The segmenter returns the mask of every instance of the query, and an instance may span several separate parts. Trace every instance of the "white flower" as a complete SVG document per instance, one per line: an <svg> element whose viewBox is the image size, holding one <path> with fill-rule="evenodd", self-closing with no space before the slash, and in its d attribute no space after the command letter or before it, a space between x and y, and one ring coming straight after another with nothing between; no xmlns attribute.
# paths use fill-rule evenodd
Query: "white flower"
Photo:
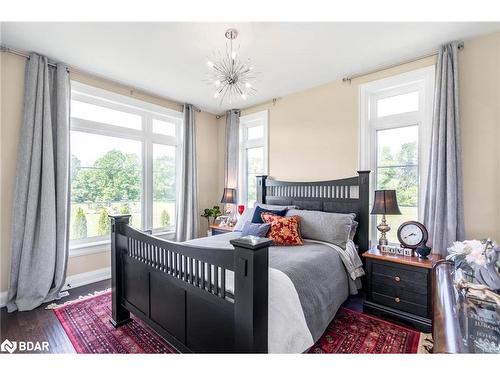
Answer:
<svg viewBox="0 0 500 375"><path fill-rule="evenodd" d="M481 241L477 240L469 240L461 242L455 242L452 247L448 248L449 255L446 259L453 259L458 256L465 256L465 260L468 264L473 265L483 266L486 264L485 249L485 245Z"/></svg>
<svg viewBox="0 0 500 375"><path fill-rule="evenodd" d="M479 266L485 266L486 264L486 259L485 255L481 252L474 251L467 255L465 259L467 263L472 264L470 265L475 264Z"/></svg>

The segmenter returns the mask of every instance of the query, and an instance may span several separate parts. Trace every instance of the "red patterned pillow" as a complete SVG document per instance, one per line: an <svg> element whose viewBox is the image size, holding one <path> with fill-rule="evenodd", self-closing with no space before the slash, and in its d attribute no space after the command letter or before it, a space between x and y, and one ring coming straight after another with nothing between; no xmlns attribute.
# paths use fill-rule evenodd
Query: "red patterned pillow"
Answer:
<svg viewBox="0 0 500 375"><path fill-rule="evenodd" d="M291 246L302 245L303 243L300 233L299 225L300 225L300 216L294 216L284 217L272 214L268 212L263 212L261 216L264 223L270 223L271 227L268 233L267 237L273 240L275 246Z"/></svg>

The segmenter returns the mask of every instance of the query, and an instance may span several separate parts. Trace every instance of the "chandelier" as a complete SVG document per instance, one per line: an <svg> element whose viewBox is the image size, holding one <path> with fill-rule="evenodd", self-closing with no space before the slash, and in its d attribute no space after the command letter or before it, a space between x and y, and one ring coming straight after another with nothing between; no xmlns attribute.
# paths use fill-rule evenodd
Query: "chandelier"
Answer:
<svg viewBox="0 0 500 375"><path fill-rule="evenodd" d="M240 60L238 55L237 50L233 49L233 40L237 39L238 33L236 29L228 29L225 33L225 37L229 40L226 44L226 50L223 52L219 51L214 54L214 58L206 61L209 68L208 77L208 81L215 89L214 94L214 98L219 100L221 105L226 100L230 103L239 98L246 100L249 95L253 95L256 91L252 85L255 80L255 74L249 60L244 61Z"/></svg>

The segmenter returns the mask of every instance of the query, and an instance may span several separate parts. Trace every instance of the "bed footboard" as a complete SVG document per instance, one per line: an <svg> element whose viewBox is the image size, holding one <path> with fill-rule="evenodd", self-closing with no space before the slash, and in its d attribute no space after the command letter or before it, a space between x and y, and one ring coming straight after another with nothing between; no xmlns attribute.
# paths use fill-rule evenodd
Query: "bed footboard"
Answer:
<svg viewBox="0 0 500 375"><path fill-rule="evenodd" d="M231 241L234 250L196 247L163 240L146 234L129 226L130 215L110 215L112 223L111 229L112 307L111 322L116 328L131 321L131 313L146 323L181 352L224 352L257 353L267 352L268 318L268 251L271 241L267 239L242 238ZM229 279L234 275L234 283Z"/></svg>

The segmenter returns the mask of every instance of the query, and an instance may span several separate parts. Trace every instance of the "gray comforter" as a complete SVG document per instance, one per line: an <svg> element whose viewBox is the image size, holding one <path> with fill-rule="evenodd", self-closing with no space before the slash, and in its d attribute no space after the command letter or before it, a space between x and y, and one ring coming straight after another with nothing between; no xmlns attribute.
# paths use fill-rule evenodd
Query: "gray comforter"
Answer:
<svg viewBox="0 0 500 375"><path fill-rule="evenodd" d="M271 247L269 254L270 267L280 270L290 278L298 294L306 322L314 341L319 339L336 313L339 307L348 298L348 275L338 253L330 247L323 244L306 242L303 246L287 247Z"/></svg>
<svg viewBox="0 0 500 375"><path fill-rule="evenodd" d="M355 292L356 288L352 288L352 281L349 277L343 262L339 254L340 248L336 249L334 245L324 243L312 242L305 240L304 246L284 247L271 247L269 253L270 268L281 272L291 281L298 297L303 315L312 339L311 345L320 338L342 303L347 299L350 290ZM225 234L192 240L185 243L210 248L232 248L228 240L241 236L239 232ZM278 305L278 310L282 305L283 311L291 304L285 298L287 293L272 293L274 279L270 276L270 300L275 296L283 301L270 301L270 305ZM279 319L286 319L287 313L279 312ZM228 285L233 279L232 275L228 275ZM274 319L270 310L270 322ZM286 351L286 348L281 349L278 351ZM278 334L287 334L286 331ZM274 340L270 336L270 341Z"/></svg>

